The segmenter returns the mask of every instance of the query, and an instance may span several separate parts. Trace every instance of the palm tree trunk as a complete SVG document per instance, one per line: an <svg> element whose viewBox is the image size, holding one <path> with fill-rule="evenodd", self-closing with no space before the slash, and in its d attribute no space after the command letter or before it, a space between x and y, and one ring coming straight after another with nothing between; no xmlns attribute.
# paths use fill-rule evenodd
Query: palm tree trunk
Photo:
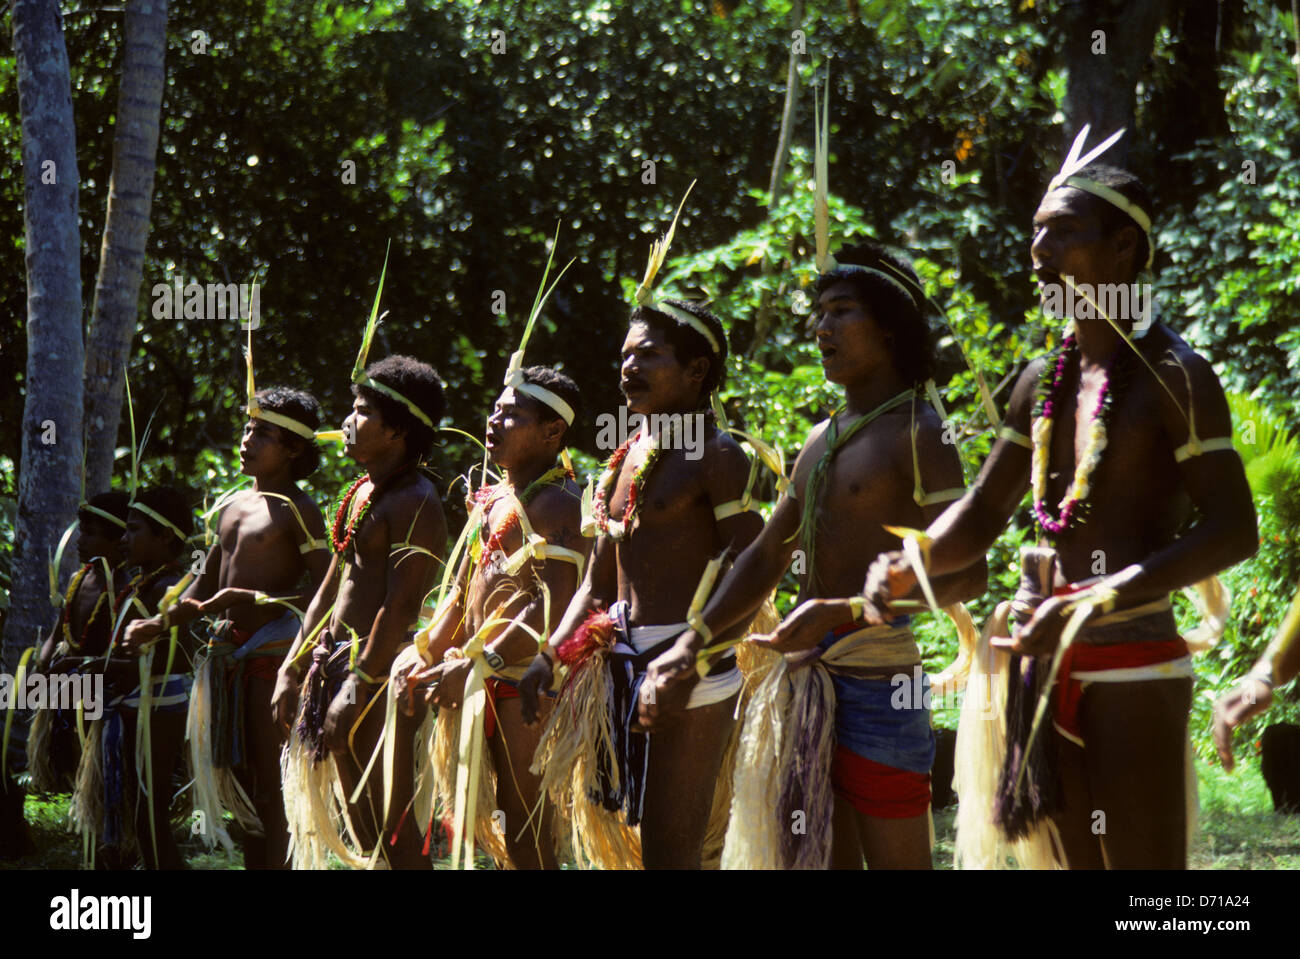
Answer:
<svg viewBox="0 0 1300 959"><path fill-rule="evenodd" d="M85 373L86 488L91 494L109 489L123 401L125 373L130 345L136 328L155 173L162 99L165 82L165 49L168 0L128 0L125 15L125 51L114 138L113 167L92 316L87 338Z"/></svg>
<svg viewBox="0 0 1300 959"><path fill-rule="evenodd" d="M37 643L53 622L46 575L47 554L54 553L61 530L74 516L79 500L82 451L82 318L78 222L78 178L69 66L57 0L16 0L11 10L21 122L27 293L27 358L11 600L2 643L4 672L13 673L22 650ZM23 732L15 722L9 767L22 754Z"/></svg>

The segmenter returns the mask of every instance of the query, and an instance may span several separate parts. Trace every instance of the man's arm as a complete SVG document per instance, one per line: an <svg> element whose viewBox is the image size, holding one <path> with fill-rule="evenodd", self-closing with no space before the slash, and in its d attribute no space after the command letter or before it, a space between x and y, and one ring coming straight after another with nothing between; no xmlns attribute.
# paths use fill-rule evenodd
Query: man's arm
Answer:
<svg viewBox="0 0 1300 959"><path fill-rule="evenodd" d="M987 569L975 573L1019 504L1029 486L1031 458L1029 435L1037 385L1046 360L1041 358L1031 362L1016 381L1003 425L975 482L961 499L942 511L926 530L931 539L927 571L932 583L954 574L970 575L971 581L962 585L972 587L977 576L987 581ZM871 607L867 619L879 622L891 614L890 601L915 595L919 581L901 550L882 554L869 566L863 592ZM966 589L954 589L960 596Z"/></svg>
<svg viewBox="0 0 1300 959"><path fill-rule="evenodd" d="M537 722L540 691L549 687L552 680L559 646L573 635L591 613L598 608L608 608L617 598L616 544L608 536L596 537L583 579L574 594L558 625L551 633L549 641L533 659L519 685L522 718L527 726L534 726Z"/></svg>
<svg viewBox="0 0 1300 959"><path fill-rule="evenodd" d="M1101 581L1102 585L1116 590L1116 606L1124 607L1156 599L1208 577L1253 555L1258 547L1258 532L1253 499L1240 457L1233 449L1223 449L1190 456L1176 466L1183 485L1199 518L1187 533L1140 562ZM1187 375L1171 360L1157 367L1165 387L1157 390L1163 427L1175 449L1189 441L1189 424L1194 420L1200 441L1233 436L1231 418L1221 385L1209 363L1188 349L1180 359Z"/></svg>
<svg viewBox="0 0 1300 959"><path fill-rule="evenodd" d="M406 640L413 624L417 622L420 608L439 559L446 549L446 527L440 506L433 496L425 496L407 519L407 511L393 510L394 517L385 525L390 535L410 535L403 544L418 549L397 549L389 561L385 595L356 663L357 669L373 678L386 676L398 649Z"/></svg>
<svg viewBox="0 0 1300 959"><path fill-rule="evenodd" d="M966 485L956 444L945 440L945 431L938 421L927 417L918 423L916 441L916 465L912 460L912 441L907 435L896 460L909 483L919 483L915 474L917 465L920 471L919 486L927 492L962 488ZM988 573L986 551L981 551L972 563L957 571L931 577L930 584L938 606L944 607L978 597L987 589ZM953 502L940 502L921 506L924 528L933 527ZM921 599L921 590L913 590L913 599Z"/></svg>

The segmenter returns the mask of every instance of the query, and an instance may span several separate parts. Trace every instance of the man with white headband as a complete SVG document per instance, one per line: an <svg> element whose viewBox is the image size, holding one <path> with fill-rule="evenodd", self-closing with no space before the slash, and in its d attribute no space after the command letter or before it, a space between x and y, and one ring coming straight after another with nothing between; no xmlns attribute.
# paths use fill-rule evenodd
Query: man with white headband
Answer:
<svg viewBox="0 0 1300 959"><path fill-rule="evenodd" d="M581 397L575 382L550 367L513 365L487 423L485 446L493 465L503 474L499 482L483 485L469 497L465 546L450 594L439 606L437 618L400 657L392 672L402 715L397 723L397 742L405 747L431 704L439 708L435 738L471 720L471 710L480 709L482 737L473 749L495 783L494 804L477 803L473 822L461 824L471 835L483 836L486 851L517 869L556 868L550 803L538 808L539 779L529 771L540 731L523 726L517 685L538 649L538 639L558 623L581 580L591 542L581 535L581 493L565 451ZM398 749L390 808L397 810L400 824L391 840L390 864L429 868L428 841L419 839L432 825L412 810L415 787L409 748ZM458 750L448 750L446 764L431 771L446 816L455 814ZM472 702L475 688L483 690L482 703Z"/></svg>
<svg viewBox="0 0 1300 959"><path fill-rule="evenodd" d="M1189 653L1201 636L1178 637L1169 592L1201 582L1253 553L1257 543L1253 503L1240 460L1231 448L1231 417L1212 366L1164 323L1115 314L1097 292L1132 283L1152 259L1149 196L1133 174L1094 162L1119 134L1084 156L1085 128L1037 209L1030 252L1044 305L1073 302L1066 329L1052 329L1057 351L1030 363L1015 385L1004 424L974 486L927 531L929 576L962 568L988 550L1029 491L1040 544L1022 549L1022 589L993 624L991 645L979 653L1007 683L1004 756L970 761L970 770L1001 768L982 788L978 774L957 787L970 819L959 816L957 855L969 865L1002 865L1007 851L1030 850L1021 861L1059 861L1071 868L1184 868L1195 790L1186 737L1193 678ZM869 617L879 617L917 584L917 574L902 553L879 556L864 584ZM958 769L971 744L1000 740L964 715L958 737ZM995 812L997 835L987 821L990 806Z"/></svg>
<svg viewBox="0 0 1300 959"><path fill-rule="evenodd" d="M655 245L621 351L621 386L631 412L647 418L640 429L617 448L594 489L590 530L597 539L586 575L555 632L519 685L525 722L538 719L540 691L550 686L562 663L568 676L534 762L553 798L569 803L578 857L603 866L643 865L647 868L699 868L717 781L742 679L732 654L722 659L694 689L688 706L671 726L648 736L634 728L637 695L648 663L669 647L684 628L704 571L716 555L743 550L762 528L760 514L737 504L745 492L750 463L737 443L708 420L709 396L721 380L728 346L720 319L697 303L654 297L651 288L674 230ZM612 748L598 751L593 728L611 728ZM684 450L683 432L697 424L702 443ZM640 825L639 843L627 830ZM573 717L592 719L589 729Z"/></svg>
<svg viewBox="0 0 1300 959"><path fill-rule="evenodd" d="M320 509L298 484L313 472L320 458L314 435L321 415L317 399L305 392L275 385L251 393L239 450L240 471L253 479L252 488L238 491L219 502L216 542L207 551L201 572L163 615L134 622L126 632L126 645L144 643L175 627L209 616L205 649L197 668L199 680L190 718L191 769L196 779L196 805L210 824L201 834L210 843L230 844L221 825L223 811L233 813L241 826L245 869L285 868L289 839L280 784L279 756L285 738L269 709L278 669L300 627L301 614L323 580L330 561Z"/></svg>

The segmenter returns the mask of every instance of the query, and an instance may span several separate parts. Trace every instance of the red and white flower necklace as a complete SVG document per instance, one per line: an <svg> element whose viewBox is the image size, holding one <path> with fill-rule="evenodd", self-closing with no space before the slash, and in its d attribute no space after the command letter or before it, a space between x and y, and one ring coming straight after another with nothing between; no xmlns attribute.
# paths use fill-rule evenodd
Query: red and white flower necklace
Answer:
<svg viewBox="0 0 1300 959"><path fill-rule="evenodd" d="M645 458L633 474L623 515L619 520L610 519L608 503L623 463L633 445L642 438L643 433L639 432L621 445L611 456L597 484L592 507L593 516L600 532L617 542L624 540L634 525L642 500L646 478L661 455L660 445L652 435L646 432L648 443Z"/></svg>
<svg viewBox="0 0 1300 959"><path fill-rule="evenodd" d="M1114 395L1112 376L1115 360L1108 364L1089 423L1084 452L1078 459L1072 483L1058 506L1058 515L1053 517L1045 502L1053 422L1067 362L1077 354L1077 341L1072 333L1065 337L1054 363L1046 365L1040 385L1040 410L1032 425L1032 446L1031 467L1034 516L1045 532L1057 535L1072 527L1080 526L1085 521L1092 480L1108 442L1107 424L1113 409Z"/></svg>

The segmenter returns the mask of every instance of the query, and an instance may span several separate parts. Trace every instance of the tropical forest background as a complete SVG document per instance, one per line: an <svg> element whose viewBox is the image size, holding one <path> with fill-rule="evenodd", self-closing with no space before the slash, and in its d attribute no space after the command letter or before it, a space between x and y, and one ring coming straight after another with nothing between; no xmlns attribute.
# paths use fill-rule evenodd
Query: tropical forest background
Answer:
<svg viewBox="0 0 1300 959"><path fill-rule="evenodd" d="M1030 221L1040 195L1080 126L1131 128L1113 154L1143 178L1154 194L1156 312L1213 362L1229 395L1260 518L1260 552L1224 575L1235 601L1221 645L1200 658L1192 730L1206 760L1211 698L1247 669L1275 631L1300 579L1300 447L1292 414L1300 355L1300 43L1293 0L1137 0L1133 3L971 0L483 2L172 0L165 15L165 74L149 229L126 363L138 429L148 424L143 476L183 487L197 505L235 483L244 378L239 321L155 319L150 292L155 283L261 281L261 326L254 333L259 383L303 385L322 398L327 423L338 424L351 404L347 378L390 240L383 323L371 358L404 351L434 364L447 384L449 424L479 435L527 313L558 223L557 261L576 258L535 330L528 361L560 365L583 387L589 412L580 428L580 468L596 466L594 413L618 408L616 358L648 247L693 179L667 273L670 287L709 303L726 320L733 349L721 395L732 419L793 456L810 427L835 406L807 328L812 280L812 80L830 75L832 231L840 239L869 235L908 252L949 322L936 327L944 398L970 479L992 443L972 366L1004 409L1010 378L1059 334L1040 317L1029 264ZM21 124L11 33L0 50L0 258L0 530L0 605L8 606L14 586L28 342ZM100 264L125 56L122 5L62 4L75 128L81 295L87 336ZM460 477L480 456L470 440L445 432L433 457L453 532L464 515ZM1026 503L992 552L990 594L974 604L978 618L1013 588L1017 547L1032 532ZM309 486L323 506L356 471L331 451ZM937 669L956 653L950 626L922 626L928 665ZM1237 736L1241 754L1264 724L1300 715L1295 692ZM125 485L132 439L125 415L115 431L113 484ZM5 630L6 664L31 641Z"/></svg>

